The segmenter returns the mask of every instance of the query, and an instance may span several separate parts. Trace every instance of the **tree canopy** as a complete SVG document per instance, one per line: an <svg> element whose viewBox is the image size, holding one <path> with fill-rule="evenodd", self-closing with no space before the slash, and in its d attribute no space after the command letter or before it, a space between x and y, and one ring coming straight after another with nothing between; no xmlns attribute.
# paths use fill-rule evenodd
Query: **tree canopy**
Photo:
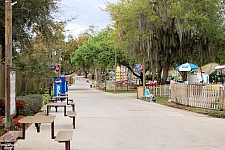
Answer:
<svg viewBox="0 0 225 150"><path fill-rule="evenodd" d="M161 79L161 73L163 69L163 79L162 83L165 83L168 71L170 67L174 67L182 63L191 62L199 65L200 66L211 61L215 61L217 58L217 52L223 51L224 47L224 1L218 0L210 0L205 3L205 1L185 0L158 0L160 1L148 0L120 0L117 4L107 3L106 11L110 14L111 18L115 21L114 25L115 31L118 36L114 38L116 45L124 51L129 53L134 59L139 60L144 58L148 61L152 72L157 70L158 74L158 79Z"/></svg>
<svg viewBox="0 0 225 150"><path fill-rule="evenodd" d="M84 41L84 43L75 50L73 54L73 58L71 60L75 65L78 68L82 68L85 73L87 74L87 73L92 71L96 68L103 71L107 68L114 68L115 60L115 54L116 48L110 38L111 29L110 28L106 28L99 32L94 36L90 34L88 40Z"/></svg>
<svg viewBox="0 0 225 150"><path fill-rule="evenodd" d="M46 35L45 29L49 21L54 19L54 16L59 10L57 3L61 1L62 0L38 0L34 1L26 0L18 0L16 4L12 6L12 40L14 45L19 43L21 47L22 46L26 45L32 38L35 33L34 26L36 26L40 32L44 32L42 36L50 36L52 32L48 32ZM0 39L1 59L2 63L4 61L5 51L5 0L0 0L1 5L0 8ZM12 0L13 3L17 0ZM14 49L15 51L15 47L13 47Z"/></svg>
<svg viewBox="0 0 225 150"><path fill-rule="evenodd" d="M106 69L115 69L115 62L128 67L131 71L135 63L145 62L146 69L151 71L154 79L157 71L158 84L164 84L166 81L168 70L174 68L182 63L190 62L200 66L210 62L216 62L222 64L225 62L224 55L225 42L224 29L224 0L210 0L206 1L186 0L120 0L115 4L107 2L105 11L109 13L113 22L112 27L108 27L99 31L92 25L86 31L74 39L72 35L65 41L64 29L67 21L55 21L54 15L59 11L58 3L62 0L41 0L37 1L21 0L12 7L13 13L12 19L13 23L13 64L23 71L23 77L31 77L41 81L47 80L47 78L43 78L43 74L49 77L55 75L48 72L51 63L61 63L61 74L67 74L80 69L86 73L92 72L97 69L101 72L106 72ZM5 25L5 19L0 19L0 40L1 60L4 61ZM5 5L4 1L0 0L3 4L0 8L0 17L5 18Z"/></svg>

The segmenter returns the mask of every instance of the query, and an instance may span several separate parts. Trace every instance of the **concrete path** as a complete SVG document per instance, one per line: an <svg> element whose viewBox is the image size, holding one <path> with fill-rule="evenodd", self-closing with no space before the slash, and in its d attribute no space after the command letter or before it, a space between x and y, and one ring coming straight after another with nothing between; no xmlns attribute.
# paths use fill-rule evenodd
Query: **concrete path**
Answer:
<svg viewBox="0 0 225 150"><path fill-rule="evenodd" d="M81 80L69 87L69 98L75 99L77 116L76 121L76 129L72 129L72 119L68 117L64 117L62 108L56 113L52 107L51 115L56 115L55 126L55 135L60 130L69 130L73 131L73 139L71 142L71 150L225 150L225 120L223 119L213 118L203 115L164 106L155 103L147 102L136 99L136 94L113 94L100 91L90 87L88 83L84 80ZM51 139L50 130L50 124L43 124L41 127L41 132L37 133L34 125L27 129L26 134L26 140L18 140L15 150L64 150L64 143L59 143ZM71 110L70 105L67 109Z"/></svg>

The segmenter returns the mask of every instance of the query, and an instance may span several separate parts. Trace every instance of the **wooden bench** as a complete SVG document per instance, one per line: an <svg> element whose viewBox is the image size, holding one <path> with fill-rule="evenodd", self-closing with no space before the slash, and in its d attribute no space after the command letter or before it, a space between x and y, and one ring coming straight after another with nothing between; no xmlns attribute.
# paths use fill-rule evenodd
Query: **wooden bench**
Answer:
<svg viewBox="0 0 225 150"><path fill-rule="evenodd" d="M72 140L73 132L74 131L59 131L55 138L55 141L58 141L60 143L61 142L65 142L65 150L70 150L70 141Z"/></svg>
<svg viewBox="0 0 225 150"><path fill-rule="evenodd" d="M57 111L57 107L64 107L64 116L66 116L66 103L48 103L47 105L46 103L47 109L47 114L45 115L49 115L50 109L50 107L55 107L56 109L56 113Z"/></svg>
<svg viewBox="0 0 225 150"><path fill-rule="evenodd" d="M35 126L38 131L39 133L40 131L40 129L39 129L41 125L40 123L35 123ZM35 114L35 116L39 115L46 116L46 112L39 112Z"/></svg>
<svg viewBox="0 0 225 150"><path fill-rule="evenodd" d="M74 99L68 99L69 102L73 103L74 101Z"/></svg>
<svg viewBox="0 0 225 150"><path fill-rule="evenodd" d="M60 99L61 102L65 100L62 99L66 99L67 103L67 105L69 105L68 102L68 94L58 94L58 95L53 98L55 98L59 101Z"/></svg>
<svg viewBox="0 0 225 150"><path fill-rule="evenodd" d="M50 101L51 102L57 102L58 100L57 99L53 97Z"/></svg>
<svg viewBox="0 0 225 150"><path fill-rule="evenodd" d="M75 120L77 116L76 112L72 111L73 112L67 112L67 116L71 118L73 118L73 129L75 129Z"/></svg>
<svg viewBox="0 0 225 150"><path fill-rule="evenodd" d="M73 111L75 112L75 103L71 102L73 103L69 103L70 106L71 104L72 110Z"/></svg>
<svg viewBox="0 0 225 150"><path fill-rule="evenodd" d="M56 103L61 100L56 99L58 98L53 98L49 101L55 103ZM74 101L74 99L69 99L66 101L68 101L67 105L69 102L73 103ZM63 101L61 101L61 102L62 102Z"/></svg>
<svg viewBox="0 0 225 150"><path fill-rule="evenodd" d="M17 141L18 139L22 137L22 131L10 131L4 134L0 137L0 141L2 149L3 150L5 149L6 146L7 148L10 147L13 149L14 149L14 145Z"/></svg>

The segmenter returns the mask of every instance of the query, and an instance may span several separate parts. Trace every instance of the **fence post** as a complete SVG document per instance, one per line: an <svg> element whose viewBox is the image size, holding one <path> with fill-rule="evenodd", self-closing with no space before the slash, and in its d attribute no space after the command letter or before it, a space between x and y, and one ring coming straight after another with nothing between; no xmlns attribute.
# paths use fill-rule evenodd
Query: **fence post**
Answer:
<svg viewBox="0 0 225 150"><path fill-rule="evenodd" d="M161 88L162 88L160 84L160 97L162 97L161 92L162 92Z"/></svg>
<svg viewBox="0 0 225 150"><path fill-rule="evenodd" d="M186 85L186 90L187 88L186 93L187 91L186 96L186 105L189 106L189 87L190 89L189 85Z"/></svg>
<svg viewBox="0 0 225 150"><path fill-rule="evenodd" d="M225 99L225 88L223 86L221 89L223 94L222 95L222 107L223 105L222 109L225 110L225 104L224 106L225 101L224 103Z"/></svg>
<svg viewBox="0 0 225 150"><path fill-rule="evenodd" d="M221 110L225 110L224 102L225 98L225 92L224 87L220 87L219 90L220 88L220 101L221 99L220 104L220 108Z"/></svg>

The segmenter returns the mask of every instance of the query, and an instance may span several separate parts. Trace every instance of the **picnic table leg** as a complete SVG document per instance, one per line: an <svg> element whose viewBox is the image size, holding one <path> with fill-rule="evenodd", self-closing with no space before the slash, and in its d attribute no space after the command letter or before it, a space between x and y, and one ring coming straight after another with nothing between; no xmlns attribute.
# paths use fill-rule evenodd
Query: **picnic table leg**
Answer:
<svg viewBox="0 0 225 150"><path fill-rule="evenodd" d="M66 114L66 106L64 106L64 116L68 116Z"/></svg>
<svg viewBox="0 0 225 150"><path fill-rule="evenodd" d="M51 124L51 133L52 139L55 139L54 132L54 120Z"/></svg>
<svg viewBox="0 0 225 150"><path fill-rule="evenodd" d="M40 133L40 127L41 123L35 123L35 127L36 127L38 133Z"/></svg>
<svg viewBox="0 0 225 150"><path fill-rule="evenodd" d="M75 129L75 117L73 117L73 129Z"/></svg>
<svg viewBox="0 0 225 150"><path fill-rule="evenodd" d="M66 141L65 144L65 150L70 150L70 141Z"/></svg>
<svg viewBox="0 0 225 150"><path fill-rule="evenodd" d="M47 106L47 115L46 113L47 117L49 114L49 107L51 106Z"/></svg>
<svg viewBox="0 0 225 150"><path fill-rule="evenodd" d="M67 105L69 105L68 101L69 101L67 96Z"/></svg>
<svg viewBox="0 0 225 150"><path fill-rule="evenodd" d="M35 127L36 127L38 133L38 123L35 123Z"/></svg>
<svg viewBox="0 0 225 150"><path fill-rule="evenodd" d="M57 106L55 106L56 111L57 113Z"/></svg>
<svg viewBox="0 0 225 150"><path fill-rule="evenodd" d="M22 123L22 139L25 139L25 123Z"/></svg>
<svg viewBox="0 0 225 150"><path fill-rule="evenodd" d="M75 105L72 105L72 111L76 112L75 111Z"/></svg>

